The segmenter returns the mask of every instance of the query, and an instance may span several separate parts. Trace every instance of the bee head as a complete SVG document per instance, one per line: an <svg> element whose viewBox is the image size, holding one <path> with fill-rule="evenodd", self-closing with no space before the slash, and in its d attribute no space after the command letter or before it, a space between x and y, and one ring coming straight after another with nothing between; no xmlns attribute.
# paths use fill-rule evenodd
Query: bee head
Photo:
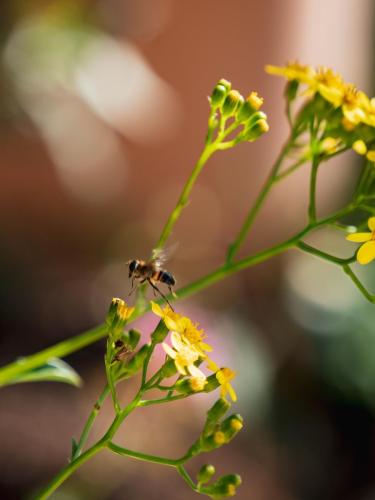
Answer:
<svg viewBox="0 0 375 500"><path fill-rule="evenodd" d="M133 260L128 261L129 269L129 278L130 278L136 269L138 265L137 259L136 261L135 259Z"/></svg>

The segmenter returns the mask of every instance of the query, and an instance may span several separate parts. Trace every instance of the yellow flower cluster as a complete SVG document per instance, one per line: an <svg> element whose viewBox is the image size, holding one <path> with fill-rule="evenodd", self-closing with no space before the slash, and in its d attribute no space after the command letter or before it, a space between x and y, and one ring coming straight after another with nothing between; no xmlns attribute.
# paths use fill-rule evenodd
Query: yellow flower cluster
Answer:
<svg viewBox="0 0 375 500"><path fill-rule="evenodd" d="M265 68L268 73L275 75L281 76L290 81L295 81L308 87L303 95L312 96L318 94L326 101L336 109L340 109L342 113L342 118L341 123L344 130L350 132L360 125L375 128L375 98L370 99L365 93L359 90L351 83L345 82L341 76L330 68L322 67L315 69L312 66L302 65L297 62L291 62L283 67L268 65ZM363 155L367 153L367 158L372 162L375 158L375 151L371 150L367 152L367 142L370 147L375 137L373 133L370 141L364 141L359 137L354 138L352 145L354 150L359 154Z"/></svg>
<svg viewBox="0 0 375 500"><path fill-rule="evenodd" d="M235 391L229 382L235 377L235 372L226 367L220 368L205 354L212 351L212 347L203 341L206 336L204 330L198 328L198 324L192 322L190 318L180 315L167 306L163 310L156 302L151 302L152 310L154 314L163 319L164 323L171 332L170 337L171 345L163 342L162 346L168 356L173 359L176 367L179 373L184 376L190 376L190 385L196 391L202 391L207 382L207 377L197 365L203 361L207 361L207 367L215 373L216 378L220 385L222 399L228 393L234 402L237 398Z"/></svg>

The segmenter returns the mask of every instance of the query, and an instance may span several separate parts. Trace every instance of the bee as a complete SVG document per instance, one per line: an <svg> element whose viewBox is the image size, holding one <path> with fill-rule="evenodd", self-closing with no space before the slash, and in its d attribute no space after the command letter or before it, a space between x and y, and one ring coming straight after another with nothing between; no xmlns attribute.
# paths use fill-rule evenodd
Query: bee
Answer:
<svg viewBox="0 0 375 500"><path fill-rule="evenodd" d="M137 279L138 283L143 283L147 281L153 289L154 293L157 292L167 303L172 310L174 310L167 298L158 287L155 283L162 283L166 285L173 296L175 294L172 288L176 284L176 280L172 274L160 266L167 260L167 253L163 250L153 250L152 257L149 261L134 259L127 261L127 264L129 268L129 277L132 281L132 286L129 295L132 293L137 285L133 284Z"/></svg>
<svg viewBox="0 0 375 500"><path fill-rule="evenodd" d="M114 347L119 350L118 351L114 357L112 362L119 361L125 362L127 359L132 354L133 350L130 346L126 344L121 340L116 340Z"/></svg>

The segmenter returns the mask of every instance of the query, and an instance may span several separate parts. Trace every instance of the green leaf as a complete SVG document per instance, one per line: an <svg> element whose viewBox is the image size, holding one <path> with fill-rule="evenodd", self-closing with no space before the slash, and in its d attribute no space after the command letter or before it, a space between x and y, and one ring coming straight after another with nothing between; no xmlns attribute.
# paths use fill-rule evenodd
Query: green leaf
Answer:
<svg viewBox="0 0 375 500"><path fill-rule="evenodd" d="M46 364L34 369L22 373L7 381L7 385L27 382L52 381L63 382L78 387L82 385L82 380L76 371L64 361L59 358L50 358Z"/></svg>

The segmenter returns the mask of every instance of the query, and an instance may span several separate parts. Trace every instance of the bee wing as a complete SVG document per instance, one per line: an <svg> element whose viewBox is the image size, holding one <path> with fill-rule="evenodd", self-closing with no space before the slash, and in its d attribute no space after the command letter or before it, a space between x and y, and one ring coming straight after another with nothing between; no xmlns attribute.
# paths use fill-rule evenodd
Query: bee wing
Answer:
<svg viewBox="0 0 375 500"><path fill-rule="evenodd" d="M178 246L177 242L172 245L164 248L158 249L153 249L152 254L152 262L153 260L155 266L159 268L167 261L176 250Z"/></svg>

